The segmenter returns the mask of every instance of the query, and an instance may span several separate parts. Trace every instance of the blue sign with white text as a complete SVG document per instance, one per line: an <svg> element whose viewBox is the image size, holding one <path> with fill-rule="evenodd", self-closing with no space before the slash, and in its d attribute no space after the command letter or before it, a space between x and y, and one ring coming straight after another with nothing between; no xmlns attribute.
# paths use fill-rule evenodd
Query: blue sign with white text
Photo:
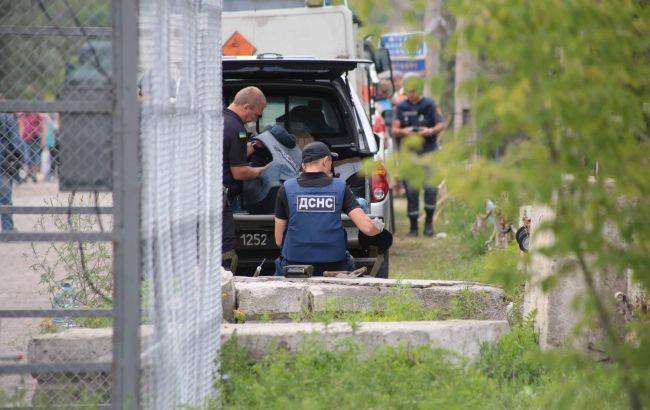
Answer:
<svg viewBox="0 0 650 410"><path fill-rule="evenodd" d="M423 58L421 59L397 60L392 60L392 64L393 72L398 73L406 73L410 72L423 73L426 71L426 62Z"/></svg>
<svg viewBox="0 0 650 410"><path fill-rule="evenodd" d="M395 57L423 57L427 51L423 39L423 33L389 33L381 36L381 42L382 46L388 49L392 58Z"/></svg>

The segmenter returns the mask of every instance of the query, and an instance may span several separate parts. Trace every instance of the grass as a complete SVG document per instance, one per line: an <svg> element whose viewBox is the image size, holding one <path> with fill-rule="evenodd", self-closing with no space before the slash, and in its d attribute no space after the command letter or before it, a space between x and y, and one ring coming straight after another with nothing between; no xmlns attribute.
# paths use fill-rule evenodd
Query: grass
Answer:
<svg viewBox="0 0 650 410"><path fill-rule="evenodd" d="M406 216L406 198L396 198L394 202L397 232L394 236L394 243L390 253L390 277L396 279L428 279L473 281L502 286L516 306L520 305L523 296L522 289L526 274L519 269L519 265L524 259L517 246L513 241L508 248L488 250L485 243L491 232L484 232L475 237L469 232L479 210L472 210L460 202L453 200L447 201L443 210L434 226L436 232L444 232L447 237L425 237L421 234L417 237L408 237L409 222ZM424 222L420 220L420 231Z"/></svg>
<svg viewBox="0 0 650 410"><path fill-rule="evenodd" d="M342 343L335 352L322 349L315 338L306 342L299 354L291 355L281 348L258 363L250 362L246 350L237 345L235 338L223 346L221 356L221 377L217 382L223 408L230 409L264 408L269 409L297 408L302 409L425 409L442 408L449 409L571 408L616 409L626 407L625 393L611 367L568 352L555 353L556 359L549 358L539 350L533 330L532 321L529 317L493 346L484 345L477 361L469 362L439 350L429 348L383 347L371 354L360 354L360 347L350 342Z"/></svg>
<svg viewBox="0 0 650 410"><path fill-rule="evenodd" d="M339 409L529 409L563 408L623 409L628 405L624 389L614 366L596 362L576 351L541 352L534 330L533 317L512 319L513 329L494 345L483 345L479 357L471 362L448 353L425 346L417 348L383 347L370 354L361 354L361 347L348 341L329 351L321 347L316 337L307 340L301 351L292 355L280 348L257 363L249 360L247 351L239 346L235 337L222 347L220 380L216 381L221 401L213 403L215 408L236 409L260 408ZM436 229L448 233L446 238L406 237L408 222L405 216L405 201L396 200L397 233L391 255L391 277L396 278L421 278L477 281L490 283L505 272L514 272L506 286L518 310L522 296L521 284L523 277L518 274L516 267L521 258L515 249L487 251L483 245L486 238L473 238L468 231L475 216L460 204L450 202ZM425 309L409 288L398 287L367 309L355 312L342 312L341 304L349 301L329 300L324 311L301 315L293 319L325 322L342 321L353 324L363 321L422 320L475 317L483 308L482 295L465 290L459 293L445 311Z"/></svg>
<svg viewBox="0 0 650 410"><path fill-rule="evenodd" d="M412 288L404 286L398 286L389 290L387 294L376 297L372 305L364 309L352 310L350 308L354 301L338 298L327 299L325 310L300 313L291 317L292 321L329 323L336 322L356 323L361 322L416 321L437 320L443 318L443 312L437 309L426 308L421 300L414 297Z"/></svg>
<svg viewBox="0 0 650 410"><path fill-rule="evenodd" d="M481 317L485 307L484 295L480 292L474 292L468 289L461 290L451 301L449 308L441 309L426 308L421 300L416 297L412 288L405 286L396 286L383 295L377 297L371 305L361 309L349 309L355 301L342 298L328 299L324 309L319 311L306 311L293 315L289 318L295 322L318 322L322 323L343 322L351 323L368 322L411 321L423 321L453 319L477 319ZM262 317L262 322L269 322Z"/></svg>
<svg viewBox="0 0 650 410"><path fill-rule="evenodd" d="M420 220L420 236L413 238L407 236L409 222L406 213L406 198L395 198L396 233L390 255L391 270L390 277L398 279L430 279L479 281L483 278L481 269L485 252L483 245L485 237L473 238L469 231L474 218L474 213L458 203L448 202L442 214L434 226L436 232L446 232L447 238L432 238L423 236L422 232L424 221Z"/></svg>

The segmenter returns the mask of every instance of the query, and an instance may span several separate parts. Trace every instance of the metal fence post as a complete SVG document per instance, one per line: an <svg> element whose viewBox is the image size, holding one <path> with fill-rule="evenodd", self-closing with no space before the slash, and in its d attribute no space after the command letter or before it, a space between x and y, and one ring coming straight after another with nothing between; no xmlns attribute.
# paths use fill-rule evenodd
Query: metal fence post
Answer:
<svg viewBox="0 0 650 410"><path fill-rule="evenodd" d="M114 225L117 236L114 246L114 309L115 315L113 345L113 387L112 404L115 409L140 408L140 334L141 243L140 218L141 209L139 141L139 118L140 108L137 97L138 41L138 5L136 0L112 0L113 30L113 55L114 127L113 151L114 177Z"/></svg>

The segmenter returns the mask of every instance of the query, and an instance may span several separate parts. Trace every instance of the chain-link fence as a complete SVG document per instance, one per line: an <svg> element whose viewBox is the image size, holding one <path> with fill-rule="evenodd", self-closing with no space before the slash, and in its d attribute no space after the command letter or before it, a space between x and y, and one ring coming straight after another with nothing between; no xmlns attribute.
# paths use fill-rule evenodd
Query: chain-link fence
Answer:
<svg viewBox="0 0 650 410"><path fill-rule="evenodd" d="M179 403L202 405L212 390L216 355L218 350L221 309L220 294L220 258L221 172L221 86L219 1L140 0L140 59L143 71L141 86L142 95L141 146L143 158L143 200L144 272L148 291L145 295L146 311L153 330L152 337L143 341L143 366L148 376L143 379L142 395L148 406L158 409L173 408Z"/></svg>
<svg viewBox="0 0 650 410"><path fill-rule="evenodd" d="M193 0L0 0L0 289L0 407L136 407L174 408L181 404L203 405L210 394L219 340L220 306L219 292L220 190L220 124L219 1Z"/></svg>

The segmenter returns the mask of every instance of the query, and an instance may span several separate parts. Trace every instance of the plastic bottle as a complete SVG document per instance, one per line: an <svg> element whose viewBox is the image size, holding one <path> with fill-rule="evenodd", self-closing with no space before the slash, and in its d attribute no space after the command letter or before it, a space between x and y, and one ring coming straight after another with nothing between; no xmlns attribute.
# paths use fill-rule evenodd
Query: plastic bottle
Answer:
<svg viewBox="0 0 650 410"><path fill-rule="evenodd" d="M370 213L370 208L367 202L364 198L358 197L356 198L357 202L365 213L368 214Z"/></svg>
<svg viewBox="0 0 650 410"><path fill-rule="evenodd" d="M71 282L63 282L61 288L54 294L52 305L53 309L72 309L76 308L76 301L75 292ZM57 326L59 330L63 330L77 326L75 322L69 317L54 317L52 320L53 324Z"/></svg>

